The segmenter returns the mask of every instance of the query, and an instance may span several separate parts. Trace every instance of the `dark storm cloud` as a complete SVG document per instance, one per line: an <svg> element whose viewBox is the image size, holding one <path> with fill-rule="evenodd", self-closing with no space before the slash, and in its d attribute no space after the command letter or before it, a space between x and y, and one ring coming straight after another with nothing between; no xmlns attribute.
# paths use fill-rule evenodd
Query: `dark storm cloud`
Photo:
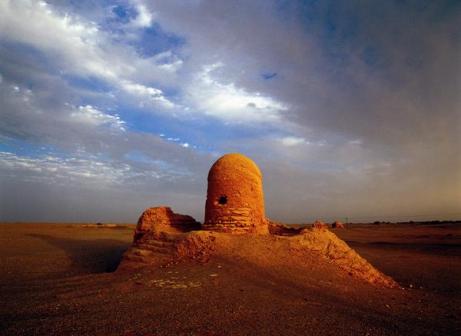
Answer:
<svg viewBox="0 0 461 336"><path fill-rule="evenodd" d="M191 42L192 54L198 63L220 61L226 65L219 76L224 81L235 82L249 90L266 93L291 107L283 113L284 128L298 137L301 141L288 142L277 151L271 142L252 139L223 144L222 151L243 150L260 160L265 172L270 214L281 219L299 220L303 216L372 216L459 213L461 193L460 131L459 64L460 37L458 27L460 4L445 2L303 2L272 3L266 2L191 2L187 5L167 1L153 6L163 26L184 34ZM257 79L268 71L278 72L277 78L269 83ZM315 145L324 142L324 146Z"/></svg>

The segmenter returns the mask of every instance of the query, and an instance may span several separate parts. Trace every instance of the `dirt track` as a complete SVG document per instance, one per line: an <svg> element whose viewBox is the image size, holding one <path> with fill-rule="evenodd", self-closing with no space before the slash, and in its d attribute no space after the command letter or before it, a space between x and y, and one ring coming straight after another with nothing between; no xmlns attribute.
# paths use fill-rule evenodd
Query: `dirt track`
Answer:
<svg viewBox="0 0 461 336"><path fill-rule="evenodd" d="M460 333L461 281L461 227L456 225L429 226L407 225L369 225L334 231L376 267L399 282L405 289L381 289L352 279L346 274L340 275L329 266L313 267L311 272L300 274L295 265L291 263L274 267L262 267L243 261L225 257L213 258L206 264L185 263L166 268L154 269L147 273L127 273L113 272L123 252L131 242L133 226L117 228L102 228L60 224L1 224L0 229L0 335L9 335L283 335L454 335Z"/></svg>

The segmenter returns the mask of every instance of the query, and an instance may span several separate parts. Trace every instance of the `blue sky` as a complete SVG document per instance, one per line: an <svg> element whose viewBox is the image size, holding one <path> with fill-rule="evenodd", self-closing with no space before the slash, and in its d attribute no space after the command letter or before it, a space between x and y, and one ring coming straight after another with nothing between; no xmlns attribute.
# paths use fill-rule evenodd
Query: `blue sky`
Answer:
<svg viewBox="0 0 461 336"><path fill-rule="evenodd" d="M216 1L195 0L175 1L120 0L116 1L64 1L0 0L0 221L104 221L133 222L146 206L168 204L176 211L203 218L208 167L220 156L229 152L241 152L254 159L263 170L267 215L276 220L299 223L320 219L393 220L461 217L460 100L459 96L460 4L456 1Z"/></svg>

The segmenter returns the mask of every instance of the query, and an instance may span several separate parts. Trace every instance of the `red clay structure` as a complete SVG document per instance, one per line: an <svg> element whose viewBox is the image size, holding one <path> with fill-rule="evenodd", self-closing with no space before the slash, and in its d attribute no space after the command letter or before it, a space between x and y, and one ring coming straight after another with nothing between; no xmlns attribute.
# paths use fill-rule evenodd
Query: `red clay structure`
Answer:
<svg viewBox="0 0 461 336"><path fill-rule="evenodd" d="M249 158L241 154L232 153L223 156L214 163L209 172L208 177L208 186L203 229L210 231L233 233L247 233L268 234L268 224L265 217L262 173L256 164Z"/></svg>
<svg viewBox="0 0 461 336"><path fill-rule="evenodd" d="M317 221L311 226L292 226L271 221L265 217L263 188L261 171L252 160L243 155L234 153L225 155L216 161L209 170L207 196L205 210L205 221L202 225L190 216L175 213L167 206L148 208L140 217L134 235L134 241L131 247L126 251L118 268L120 271L146 267L165 267L186 260L192 260L198 262L206 262L214 256L244 260L253 263L267 262L267 254L261 251L272 251L270 259L273 264L286 263L289 258L292 262L300 256L316 256L315 264L334 263L340 272L379 286L388 287L398 287L397 283L391 278L381 273L360 256L343 241L330 231L325 223ZM311 266L299 261L299 272L311 271Z"/></svg>

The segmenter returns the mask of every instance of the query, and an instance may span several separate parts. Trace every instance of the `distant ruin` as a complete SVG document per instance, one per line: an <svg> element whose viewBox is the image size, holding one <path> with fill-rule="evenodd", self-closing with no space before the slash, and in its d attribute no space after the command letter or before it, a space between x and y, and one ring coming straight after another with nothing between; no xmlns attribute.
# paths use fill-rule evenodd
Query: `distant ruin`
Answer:
<svg viewBox="0 0 461 336"><path fill-rule="evenodd" d="M374 284L386 287L394 287L399 286L395 281L377 270L328 229L328 225L318 220L312 226L292 226L271 221L265 217L262 173L256 164L244 155L235 153L224 155L213 164L208 175L208 184L204 224L200 223L190 216L174 213L169 207L163 206L148 208L140 217L135 231L133 244L123 257L119 269L124 270L136 268L165 266L185 260L205 262L215 255L237 256L257 264L258 252L243 253L259 248L278 250L279 254L275 253L270 257L275 259L279 256L301 255L318 256L315 263L332 262L338 266L338 271ZM334 228L345 228L341 222L335 222ZM307 270L305 265L300 265L300 271Z"/></svg>
<svg viewBox="0 0 461 336"><path fill-rule="evenodd" d="M331 228L336 229L344 229L345 227L344 223L343 223L340 221L336 221L331 224Z"/></svg>

